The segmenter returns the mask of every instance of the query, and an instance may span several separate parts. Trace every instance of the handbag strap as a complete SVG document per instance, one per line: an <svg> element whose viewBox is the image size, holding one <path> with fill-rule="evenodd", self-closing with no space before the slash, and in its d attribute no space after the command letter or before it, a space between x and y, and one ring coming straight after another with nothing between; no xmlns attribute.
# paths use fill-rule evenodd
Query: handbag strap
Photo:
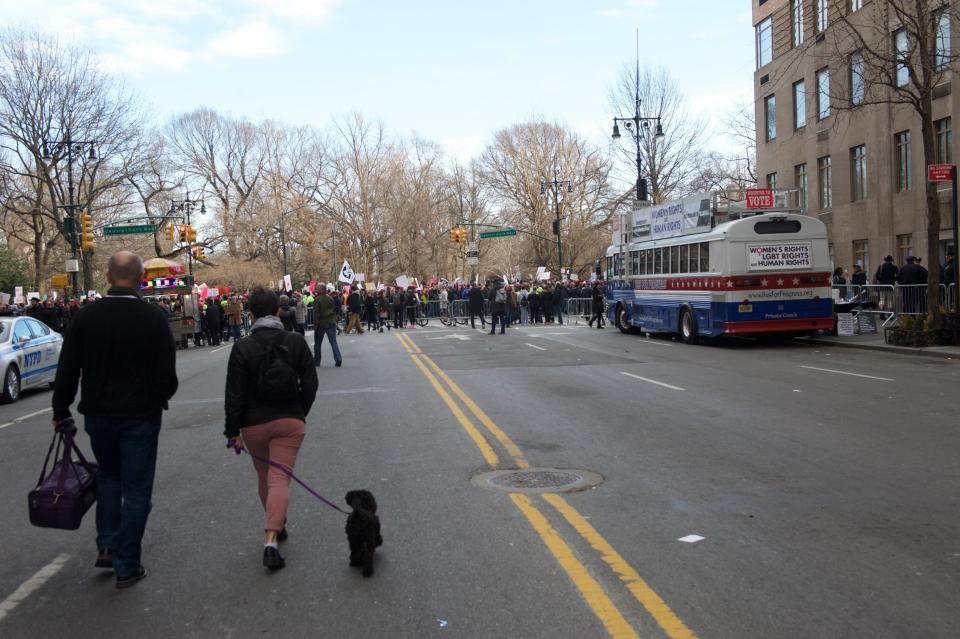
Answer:
<svg viewBox="0 0 960 639"><path fill-rule="evenodd" d="M62 438L59 432L55 432L48 450L41 473L36 486L40 486L46 476L46 473L51 457L54 453L54 447L57 446L57 452L56 457L59 457L59 445L62 439Z"/></svg>

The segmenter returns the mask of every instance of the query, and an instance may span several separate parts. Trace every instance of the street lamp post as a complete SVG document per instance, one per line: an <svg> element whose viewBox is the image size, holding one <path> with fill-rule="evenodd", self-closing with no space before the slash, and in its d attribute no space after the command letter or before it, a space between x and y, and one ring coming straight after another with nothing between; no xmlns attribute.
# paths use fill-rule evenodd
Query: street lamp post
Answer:
<svg viewBox="0 0 960 639"><path fill-rule="evenodd" d="M555 167L553 180L549 181L541 180L541 195L545 195L548 185L553 192L555 205L555 219L553 223L553 232L556 237L559 271L559 275L562 280L563 272L562 247L560 229L561 224L560 207L560 188L566 185L568 194L573 192L573 182L570 180L559 180L558 175L558 171Z"/></svg>
<svg viewBox="0 0 960 639"><path fill-rule="evenodd" d="M204 203L202 199L191 199L188 192L183 200L172 199L169 214L174 216L178 213L184 214L187 227L191 227L191 214L198 203L200 205L199 212L202 216L206 212ZM192 242L189 237L189 233L187 233L188 245L187 257L188 263L188 275L192 275L192 263L193 259Z"/></svg>
<svg viewBox="0 0 960 639"><path fill-rule="evenodd" d="M639 62L636 73L635 111L633 117L614 117L612 137L616 142L621 136L618 124L623 124L635 141L636 149L636 169L637 173L636 194L636 201L643 201L648 199L647 186L646 180L642 177L641 154L640 142L643 134L641 130L648 131L652 122L656 123L654 134L655 138L660 138L664 136L660 117L641 117L640 112L641 100L639 96Z"/></svg>
<svg viewBox="0 0 960 639"><path fill-rule="evenodd" d="M78 281L77 252L77 234L76 209L80 206L75 203L73 183L72 168L75 155L88 154L88 159L97 160L96 150L97 140L73 140L69 132L65 137L59 140L43 140L42 159L51 164L67 159L68 193L68 205L61 205L67 212L67 217L64 225L70 239L71 257L74 267L71 271L71 282L74 295L79 297Z"/></svg>

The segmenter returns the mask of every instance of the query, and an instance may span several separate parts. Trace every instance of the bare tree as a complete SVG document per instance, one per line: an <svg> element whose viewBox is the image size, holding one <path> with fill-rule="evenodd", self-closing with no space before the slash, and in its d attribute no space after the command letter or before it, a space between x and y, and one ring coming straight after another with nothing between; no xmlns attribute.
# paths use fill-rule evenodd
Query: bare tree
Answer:
<svg viewBox="0 0 960 639"><path fill-rule="evenodd" d="M924 165L936 164L937 160L933 102L939 85L950 79L956 58L950 39L950 25L957 19L955 3L937 3L924 0L874 0L856 11L850 11L848 4L835 12L836 22L827 32L827 45L820 55L837 76L846 77L846 81L832 83L829 89L831 105L852 118L860 108L872 105L889 105L912 110L920 124L921 149ZM925 181L927 233L927 248L932 255L938 245L941 222L940 202L937 193L937 183ZM939 298L939 271L933 267L928 282L928 307L933 315L934 324L940 327L942 320Z"/></svg>
<svg viewBox="0 0 960 639"><path fill-rule="evenodd" d="M727 119L724 134L730 139L735 150L731 152L710 151L702 155L690 185L692 191L718 191L723 193L725 197L737 194L742 194L745 189L757 185L756 164L756 132L753 105L742 105ZM742 195L737 197L742 200Z"/></svg>
<svg viewBox="0 0 960 639"><path fill-rule="evenodd" d="M93 53L76 47L61 45L56 39L36 33L9 30L0 34L0 170L8 175L7 187L14 189L4 201L7 213L21 217L22 224L16 225L22 240L32 247L35 283L39 288L45 279L51 251L61 251L64 244L69 245L71 231L65 223L65 205L73 198L78 210L88 211L97 218L114 210L123 198L104 198L105 194L118 187L124 180L127 158L135 145L141 121L135 101L124 88L100 71ZM65 159L66 147L54 143L67 140L93 141L94 155L79 154L70 172ZM85 285L92 286L92 254L83 252ZM73 194L69 192L68 174L73 178Z"/></svg>
<svg viewBox="0 0 960 639"><path fill-rule="evenodd" d="M631 65L625 65L610 94L610 102L616 116L630 117L635 113L637 95L640 100L641 116L660 119L664 135L657 138L655 126L639 128L642 170L649 176L649 192L653 202L657 203L688 194L688 186L697 169L702 151L705 123L691 115L686 107L686 100L675 80L666 68L636 68ZM630 176L627 182L632 183L636 180L636 149L633 143L614 146L617 156L626 167L623 175Z"/></svg>
<svg viewBox="0 0 960 639"><path fill-rule="evenodd" d="M563 268L572 265L575 271L582 272L589 269L605 244L603 239L613 205L609 179L611 167L610 158L589 147L584 139L556 124L537 121L513 126L496 133L493 141L482 154L480 164L491 203L501 221L514 226L527 235L522 241L528 248L523 266L555 265L559 275L561 266L556 261L556 245L553 227L556 203L540 190L542 181L553 179L555 169L560 180L570 180L572 191L562 190L560 232L565 247Z"/></svg>

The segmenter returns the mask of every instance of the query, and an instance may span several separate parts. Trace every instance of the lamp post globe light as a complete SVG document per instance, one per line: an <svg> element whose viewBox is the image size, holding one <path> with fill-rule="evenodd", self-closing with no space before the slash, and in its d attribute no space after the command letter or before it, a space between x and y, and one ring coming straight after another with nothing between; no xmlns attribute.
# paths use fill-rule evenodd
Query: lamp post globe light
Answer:
<svg viewBox="0 0 960 639"><path fill-rule="evenodd" d="M193 249L193 242L195 238L195 232L192 227L191 218L191 214L199 203L199 212L202 216L206 212L205 205L202 198L198 199L191 199L188 191L184 199L172 199L169 212L169 216L173 217L182 214L186 222L186 227L184 233L187 246L188 275L192 275ZM179 241L184 241L181 237Z"/></svg>
<svg viewBox="0 0 960 639"><path fill-rule="evenodd" d="M97 161L96 147L99 142L95 140L74 140L68 131L63 138L56 140L45 139L42 141L41 158L49 167L66 160L68 183L67 191L68 199L68 204L58 206L65 209L67 214L65 219L64 226L70 240L71 258L75 267L77 259L77 236L78 230L76 210L80 205L75 202L72 169L75 158L86 154L88 161ZM78 273L76 267L70 269L73 294L78 297L82 294L78 287Z"/></svg>
<svg viewBox="0 0 960 639"><path fill-rule="evenodd" d="M546 195L548 186L553 193L555 206L555 219L553 222L553 232L556 237L558 260L559 276L563 280L563 267L561 233L560 198L561 188L565 186L568 193L573 193L573 180L560 180L558 176L558 169L555 168L553 180L548 181L541 179L540 189L541 195Z"/></svg>
<svg viewBox="0 0 960 639"><path fill-rule="evenodd" d="M660 117L644 117L640 115L641 100L639 94L639 64L638 62L635 80L635 107L633 116L627 117L614 117L612 137L614 141L619 141L621 135L619 125L623 125L632 137L635 143L637 180L636 185L636 201L644 201L648 199L647 184L646 180L642 175L641 150L640 143L644 131L648 131L653 123L655 123L654 138L663 138L664 134Z"/></svg>

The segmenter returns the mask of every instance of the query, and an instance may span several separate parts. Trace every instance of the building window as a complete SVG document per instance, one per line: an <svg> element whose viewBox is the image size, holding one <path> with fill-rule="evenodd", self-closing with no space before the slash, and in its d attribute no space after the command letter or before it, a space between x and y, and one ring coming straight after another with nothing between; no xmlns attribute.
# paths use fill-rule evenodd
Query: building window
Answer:
<svg viewBox="0 0 960 639"><path fill-rule="evenodd" d="M795 166L795 185L798 191L798 203L801 210L805 210L807 205L807 192L808 186L807 165L804 163Z"/></svg>
<svg viewBox="0 0 960 639"><path fill-rule="evenodd" d="M909 80L909 74L906 62L908 54L908 40L906 30L900 29L893 34L895 59L896 60L895 77L896 86L901 87L908 85Z"/></svg>
<svg viewBox="0 0 960 639"><path fill-rule="evenodd" d="M850 87L851 91L850 98L851 104L855 106L863 103L865 97L864 60L862 52L858 51L852 54L850 58Z"/></svg>
<svg viewBox="0 0 960 639"><path fill-rule="evenodd" d="M768 142L776 138L776 121L775 98L774 94L764 98L766 141Z"/></svg>
<svg viewBox="0 0 960 639"><path fill-rule="evenodd" d="M832 205L832 173L831 156L828 155L817 159L819 194L819 209L829 209Z"/></svg>
<svg viewBox="0 0 960 639"><path fill-rule="evenodd" d="M864 271L869 274L870 273L869 254L869 249L868 240L864 239L860 240L854 240L852 244L853 250L854 264L859 264Z"/></svg>
<svg viewBox="0 0 960 639"><path fill-rule="evenodd" d="M798 47L803 44L804 36L803 22L804 14L804 6L805 0L791 0L792 4L791 13L792 19L793 47Z"/></svg>
<svg viewBox="0 0 960 639"><path fill-rule="evenodd" d="M823 32L827 28L828 22L828 18L829 0L814 0L814 8L816 20L816 32L819 33Z"/></svg>
<svg viewBox="0 0 960 639"><path fill-rule="evenodd" d="M831 271L835 270L835 251L833 243L828 243L828 252L830 264Z"/></svg>
<svg viewBox="0 0 960 639"><path fill-rule="evenodd" d="M937 163L948 164L952 164L952 143L951 118L949 117L934 122L936 138L936 157Z"/></svg>
<svg viewBox="0 0 960 639"><path fill-rule="evenodd" d="M912 234L905 234L903 235L897 235L897 256L898 264L905 264L908 256L913 255L912 248Z"/></svg>
<svg viewBox="0 0 960 639"><path fill-rule="evenodd" d="M949 67L950 63L950 15L948 11L944 10L939 15L937 19L937 27L935 43L936 47L935 52L935 63L938 71L942 71Z"/></svg>
<svg viewBox="0 0 960 639"><path fill-rule="evenodd" d="M777 173L773 172L766 175L766 187L769 189L777 189Z"/></svg>
<svg viewBox="0 0 960 639"><path fill-rule="evenodd" d="M824 68L816 71L817 95L817 107L818 119L822 120L830 115L830 100L829 87L830 83L829 74L829 69Z"/></svg>
<svg viewBox="0 0 960 639"><path fill-rule="evenodd" d="M857 11L858 10L862 8L862 0L851 0L851 12Z"/></svg>
<svg viewBox="0 0 960 639"><path fill-rule="evenodd" d="M759 69L772 61L773 47L772 20L772 16L762 21L755 27L756 35L756 46L757 68Z"/></svg>
<svg viewBox="0 0 960 639"><path fill-rule="evenodd" d="M905 131L895 134L895 146L897 166L896 179L896 188L897 192L909 191L912 187L911 170L911 136L910 131Z"/></svg>
<svg viewBox="0 0 960 639"><path fill-rule="evenodd" d="M867 193L866 180L867 176L866 169L866 162L865 145L860 145L850 149L851 183L851 200L856 201L865 199Z"/></svg>
<svg viewBox="0 0 960 639"><path fill-rule="evenodd" d="M806 110L805 103L805 82L802 80L793 84L794 121L794 130L805 127Z"/></svg>

